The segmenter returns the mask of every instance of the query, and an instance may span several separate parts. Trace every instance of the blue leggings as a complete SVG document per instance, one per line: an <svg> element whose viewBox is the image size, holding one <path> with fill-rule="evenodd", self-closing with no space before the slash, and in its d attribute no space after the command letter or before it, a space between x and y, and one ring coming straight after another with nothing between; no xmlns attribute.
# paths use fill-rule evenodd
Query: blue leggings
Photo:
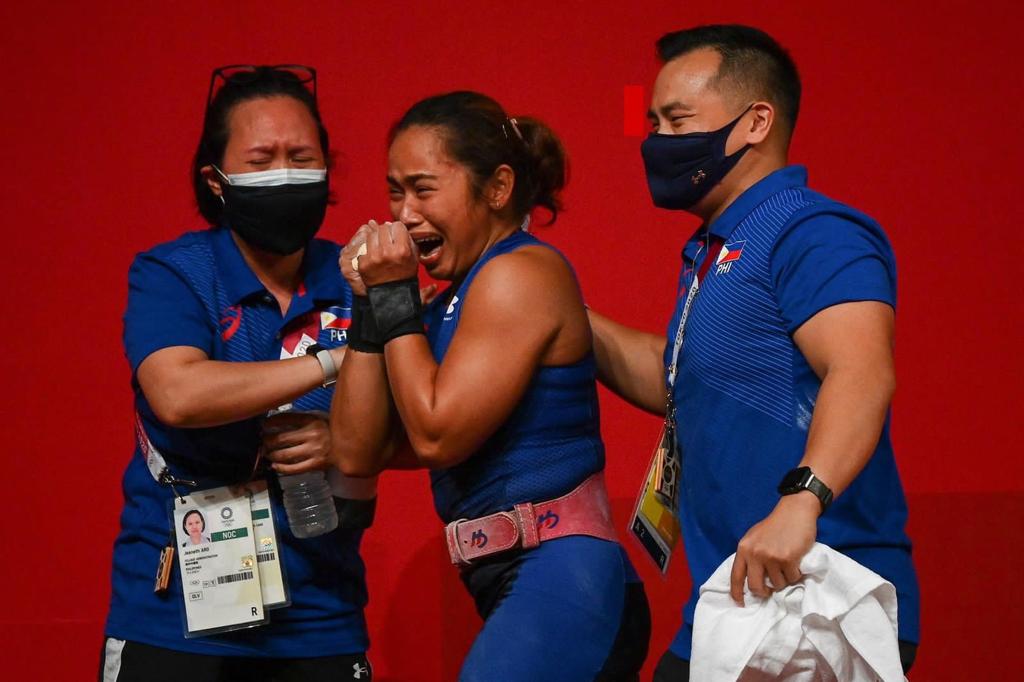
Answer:
<svg viewBox="0 0 1024 682"><path fill-rule="evenodd" d="M462 666L459 682L511 682L556 679L568 682L602 679L633 679L644 659L650 617L641 587L619 544L584 536L572 536L546 542L534 549L481 564L462 576L486 621ZM607 663L621 671L624 665L611 660L613 651L624 648L630 651L629 673L601 674ZM642 608L628 599L627 581L631 579L642 600ZM627 610L636 614L643 613L626 619ZM623 646L624 637L634 641ZM642 652L636 651L642 638Z"/></svg>

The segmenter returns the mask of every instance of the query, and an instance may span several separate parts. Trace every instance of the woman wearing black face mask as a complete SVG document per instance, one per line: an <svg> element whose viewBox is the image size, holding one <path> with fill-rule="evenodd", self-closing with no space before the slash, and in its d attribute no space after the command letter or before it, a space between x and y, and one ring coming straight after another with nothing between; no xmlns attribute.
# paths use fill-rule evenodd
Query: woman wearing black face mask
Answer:
<svg viewBox="0 0 1024 682"><path fill-rule="evenodd" d="M218 68L212 78L204 127L193 165L193 184L200 213L211 226L141 253L131 266L124 338L135 394L137 446L124 477L125 504L114 552L113 587L100 675L102 680L299 680L370 679L363 608L367 595L358 550L361 532L372 516L374 482L347 480L328 466L331 434L326 418L335 377L345 351L352 292L337 270L339 246L314 238L327 210L327 134L317 108L314 70L296 66ZM330 480L340 523L336 529L300 540L283 512L278 476L312 473ZM241 498L205 509L209 542L196 550L176 540L170 511L176 497L188 495L193 507L203 503L202 491L248 482L257 491L267 480L276 539L266 522L247 524L239 516L267 519L266 504ZM254 542L225 575L206 575L205 552L232 555L224 530L246 529ZM262 599L257 585L254 606L239 616L207 605L224 603L227 586L253 579L252 573L264 577ZM271 596L266 590L275 565L282 567L288 594ZM170 558L169 571L159 572L163 558Z"/></svg>

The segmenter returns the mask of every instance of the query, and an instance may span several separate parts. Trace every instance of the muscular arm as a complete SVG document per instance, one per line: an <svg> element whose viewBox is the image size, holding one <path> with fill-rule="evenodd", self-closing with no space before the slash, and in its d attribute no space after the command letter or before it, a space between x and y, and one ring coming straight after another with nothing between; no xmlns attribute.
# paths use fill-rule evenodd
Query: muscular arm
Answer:
<svg viewBox="0 0 1024 682"><path fill-rule="evenodd" d="M619 324L591 310L588 313L594 339L594 351L597 363L599 380L615 393L635 406L655 414L664 415L666 402L663 356L666 341L663 336L647 333Z"/></svg>
<svg viewBox="0 0 1024 682"><path fill-rule="evenodd" d="M386 468L415 468L417 464L413 455L391 398L384 355L350 350L340 369L331 405L332 461L346 476L363 477L373 476ZM369 224L360 228L343 250L339 259L339 268L357 296L366 296L366 290L358 271L352 265L353 259L357 258L370 230ZM432 284L421 290L421 299L425 305L436 295L437 287ZM353 328L350 333L359 332Z"/></svg>
<svg viewBox="0 0 1024 682"><path fill-rule="evenodd" d="M895 387L892 346L894 325L894 310L883 302L865 301L834 305L814 315L795 332L794 340L814 371L822 380L801 465L811 467L815 474L839 496L867 464L877 445ZM799 563L815 540L820 504L812 493L802 492L781 498L771 514L751 529L740 542L732 576L732 597L741 604L744 576L754 594L767 595L764 579L768 575L776 588L799 580Z"/></svg>
<svg viewBox="0 0 1024 682"><path fill-rule="evenodd" d="M374 476L385 468L396 450L398 424L390 394L383 354L350 351L341 367L331 406L332 458L345 476Z"/></svg>
<svg viewBox="0 0 1024 682"><path fill-rule="evenodd" d="M794 339L814 371L822 380L809 432L807 446L800 466L808 466L839 496L867 464L877 445L895 388L893 356L894 312L887 304L869 301L837 305L818 313L796 331Z"/></svg>
<svg viewBox="0 0 1024 682"><path fill-rule="evenodd" d="M136 376L149 404L162 422L174 427L206 427L220 425L256 416L299 397L320 385L323 380L323 372L315 357L302 357L285 360L257 362L228 362L211 360L203 350L189 346L175 346L159 350L146 357L137 368ZM330 350L336 364L341 366L345 348Z"/></svg>
<svg viewBox="0 0 1024 682"><path fill-rule="evenodd" d="M437 365L425 338L419 334L400 337L385 345L389 384L412 447L423 467L448 467L463 461L505 422L526 390L539 364L564 364L580 358L590 340L577 288L568 268L558 255L541 247L527 248L495 258L480 271L463 303L459 326L442 364Z"/></svg>

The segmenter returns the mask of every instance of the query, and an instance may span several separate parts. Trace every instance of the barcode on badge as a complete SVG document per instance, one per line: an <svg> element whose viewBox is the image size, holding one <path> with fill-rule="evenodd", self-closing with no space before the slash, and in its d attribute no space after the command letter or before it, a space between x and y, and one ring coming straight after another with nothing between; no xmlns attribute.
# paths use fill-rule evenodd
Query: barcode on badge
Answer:
<svg viewBox="0 0 1024 682"><path fill-rule="evenodd" d="M240 581L245 580L253 579L253 571L244 571L238 573L220 576L217 577L217 583L218 585Z"/></svg>
<svg viewBox="0 0 1024 682"><path fill-rule="evenodd" d="M267 552L265 553L257 553L257 561L260 562L272 561L276 559L276 552Z"/></svg>

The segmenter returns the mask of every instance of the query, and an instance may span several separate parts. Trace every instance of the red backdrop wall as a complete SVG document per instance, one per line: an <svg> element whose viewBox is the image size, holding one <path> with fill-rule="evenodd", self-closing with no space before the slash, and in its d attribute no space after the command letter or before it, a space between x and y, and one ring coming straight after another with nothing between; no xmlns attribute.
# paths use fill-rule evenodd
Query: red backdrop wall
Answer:
<svg viewBox="0 0 1024 682"><path fill-rule="evenodd" d="M189 195L188 164L199 130L210 69L225 63L305 62L319 68L322 109L340 157L333 184L341 202L329 211L323 235L343 241L365 218L385 216L384 131L405 107L421 96L453 88L476 88L499 98L513 114L537 114L558 129L573 159L565 216L545 235L574 260L590 305L653 331L663 329L670 311L680 246L693 223L651 207L624 94L631 85L648 91L657 68L651 44L662 32L698 23L733 21L763 26L791 49L803 73L805 97L792 158L810 167L813 186L874 214L888 229L899 257L898 389L893 432L911 511L911 526L923 591L923 640L914 680L1013 679L1024 606L1019 586L1024 492L1020 402L1022 329L1015 276L1021 257L1019 193L1021 79L1016 59L1021 12L1008 2L710 3L662 2L458 2L441 3L5 3L0 12L3 223L0 269L4 281L2 353L4 444L1 635L9 679L93 679L109 592L109 561L120 505L119 479L132 450L129 377L119 341L127 268L134 253L200 226ZM372 657L380 680L451 680L479 623L444 553L424 474L397 473L383 480L379 516L364 543L371 593ZM618 522L624 525L658 423L605 394L602 398L610 486ZM653 661L671 638L688 583L681 556L666 583L629 547L647 582L654 613Z"/></svg>

